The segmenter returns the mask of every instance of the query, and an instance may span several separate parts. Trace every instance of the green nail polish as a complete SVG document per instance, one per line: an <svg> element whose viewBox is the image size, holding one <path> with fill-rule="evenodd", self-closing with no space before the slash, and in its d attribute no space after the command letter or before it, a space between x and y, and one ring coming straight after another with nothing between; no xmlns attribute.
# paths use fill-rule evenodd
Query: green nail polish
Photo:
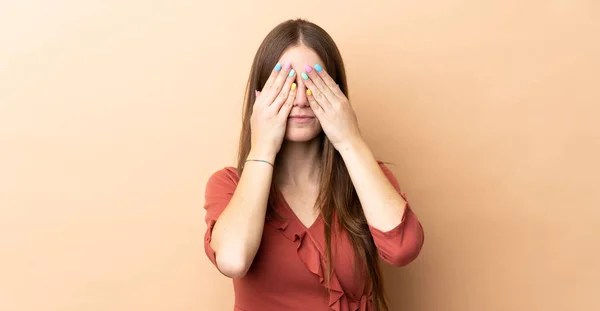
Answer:
<svg viewBox="0 0 600 311"><path fill-rule="evenodd" d="M301 75L304 80L308 80L309 77L308 76L304 71Z"/></svg>
<svg viewBox="0 0 600 311"><path fill-rule="evenodd" d="M295 75L295 71L293 68L289 73L289 77L293 77Z"/></svg>

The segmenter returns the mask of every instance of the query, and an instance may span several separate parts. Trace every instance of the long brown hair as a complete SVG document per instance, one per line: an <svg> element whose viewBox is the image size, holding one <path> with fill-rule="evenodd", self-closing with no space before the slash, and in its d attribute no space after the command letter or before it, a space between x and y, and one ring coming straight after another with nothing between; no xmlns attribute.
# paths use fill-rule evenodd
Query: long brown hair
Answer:
<svg viewBox="0 0 600 311"><path fill-rule="evenodd" d="M367 290L371 290L375 311L388 311L378 259L378 253L371 235L357 194L345 165L341 156L322 132L321 134L322 149L320 159L321 163L320 188L316 203L325 224L327 275L327 281L332 273L331 260L331 246L332 228L335 237L336 230L345 230L353 247L355 255L355 271L367 272ZM312 49L320 57L327 72L338 84L342 92L348 97L347 81L341 55L335 43L328 33L316 24L300 19L284 21L274 28L266 37L258 49L253 62L246 90L241 132L239 144L237 168L240 176L251 147L251 134L250 119L255 99L255 90L260 90L268 78L272 69L287 48L302 45ZM277 191L272 183L269 201L268 213L272 215Z"/></svg>

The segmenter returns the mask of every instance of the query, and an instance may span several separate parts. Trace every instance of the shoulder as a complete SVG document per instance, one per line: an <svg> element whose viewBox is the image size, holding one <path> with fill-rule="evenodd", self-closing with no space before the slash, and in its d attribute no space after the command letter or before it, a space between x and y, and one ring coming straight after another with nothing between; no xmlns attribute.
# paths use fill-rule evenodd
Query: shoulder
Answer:
<svg viewBox="0 0 600 311"><path fill-rule="evenodd" d="M237 168L231 166L227 166L213 172L208 180L213 179L230 179L235 181L239 180L239 176L238 173Z"/></svg>
<svg viewBox="0 0 600 311"><path fill-rule="evenodd" d="M207 182L206 187L206 193L220 190L235 189L239 181L239 175L236 167L224 167L212 173Z"/></svg>
<svg viewBox="0 0 600 311"><path fill-rule="evenodd" d="M386 175L391 174L393 175L392 171L389 169L388 164L390 164L380 160L377 160L377 162L379 165L379 166L381 169Z"/></svg>
<svg viewBox="0 0 600 311"><path fill-rule="evenodd" d="M378 163L381 169L387 178L397 191L400 191L399 183L398 183L397 179L394 174L387 165L390 164L380 160L377 160Z"/></svg>

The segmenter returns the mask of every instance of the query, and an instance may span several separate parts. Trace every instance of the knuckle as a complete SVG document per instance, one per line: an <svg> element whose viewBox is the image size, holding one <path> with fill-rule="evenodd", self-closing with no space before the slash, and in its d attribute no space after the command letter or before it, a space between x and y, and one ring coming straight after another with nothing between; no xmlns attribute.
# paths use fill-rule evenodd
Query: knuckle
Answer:
<svg viewBox="0 0 600 311"><path fill-rule="evenodd" d="M284 94L283 92L281 93L276 97L275 102L280 103L280 102L284 102L287 96L287 94Z"/></svg>

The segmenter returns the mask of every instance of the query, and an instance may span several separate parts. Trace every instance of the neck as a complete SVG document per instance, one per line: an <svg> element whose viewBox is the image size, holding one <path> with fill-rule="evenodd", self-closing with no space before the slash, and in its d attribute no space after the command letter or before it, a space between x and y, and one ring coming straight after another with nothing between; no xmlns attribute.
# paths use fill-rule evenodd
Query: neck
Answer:
<svg viewBox="0 0 600 311"><path fill-rule="evenodd" d="M277 169L274 177L276 185L283 186L313 185L317 183L321 172L320 161L321 146L322 142L321 137L317 137L307 142L296 142L284 141L280 150L277 156L276 165Z"/></svg>

